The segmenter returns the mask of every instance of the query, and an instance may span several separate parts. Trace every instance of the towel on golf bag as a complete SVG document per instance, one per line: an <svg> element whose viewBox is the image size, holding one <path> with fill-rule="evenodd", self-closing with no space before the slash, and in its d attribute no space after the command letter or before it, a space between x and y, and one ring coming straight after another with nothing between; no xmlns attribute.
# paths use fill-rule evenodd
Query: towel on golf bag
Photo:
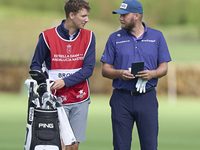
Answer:
<svg viewBox="0 0 200 150"><path fill-rule="evenodd" d="M76 143L76 139L74 134L73 132L67 116L65 111L63 107L57 107L58 115L58 117L60 125L60 133L61 139L62 139L65 146L74 144Z"/></svg>
<svg viewBox="0 0 200 150"><path fill-rule="evenodd" d="M58 117L57 110L49 110L35 109L34 114L34 119L32 123L32 139L31 141L30 150L62 150L61 142L60 137L58 121Z"/></svg>

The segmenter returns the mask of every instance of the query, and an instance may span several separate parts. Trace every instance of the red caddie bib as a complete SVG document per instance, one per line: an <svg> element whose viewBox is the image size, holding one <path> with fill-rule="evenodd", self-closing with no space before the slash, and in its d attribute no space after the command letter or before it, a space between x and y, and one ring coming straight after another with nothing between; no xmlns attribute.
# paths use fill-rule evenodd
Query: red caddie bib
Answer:
<svg viewBox="0 0 200 150"><path fill-rule="evenodd" d="M57 32L57 27L50 29L43 32L43 35L46 43L50 50L51 54L51 69L49 72L49 79L52 80L56 80L64 78L69 76L73 74L81 69L83 65L83 61L91 42L92 32L88 30L84 29L81 29L76 39L72 40L73 41L66 40L59 36ZM80 83L70 87L63 87L63 88L56 91L56 96L58 97L62 97L63 101L64 104L71 103L75 103L83 101L88 99L90 94L89 89L88 81L86 78L86 80Z"/></svg>

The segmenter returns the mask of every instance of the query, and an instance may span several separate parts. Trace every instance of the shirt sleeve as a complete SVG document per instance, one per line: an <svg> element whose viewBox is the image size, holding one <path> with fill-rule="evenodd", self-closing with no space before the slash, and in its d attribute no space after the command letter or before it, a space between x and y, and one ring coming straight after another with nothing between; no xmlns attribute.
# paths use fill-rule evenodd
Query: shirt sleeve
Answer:
<svg viewBox="0 0 200 150"><path fill-rule="evenodd" d="M108 39L107 43L106 44L105 49L102 56L100 61L106 63L111 64L109 65L113 65L114 64L115 52L114 42L112 36L112 34Z"/></svg>
<svg viewBox="0 0 200 150"><path fill-rule="evenodd" d="M78 71L74 73L74 74L63 79L65 83L66 87L69 87L77 84L87 79L92 75L96 59L95 58L95 47L96 43L95 40L95 36L92 32L92 36L91 43L87 52L84 59L82 68Z"/></svg>
<svg viewBox="0 0 200 150"><path fill-rule="evenodd" d="M166 41L162 33L161 35L158 47L158 63L168 62L171 61L171 58L168 48Z"/></svg>
<svg viewBox="0 0 200 150"><path fill-rule="evenodd" d="M38 43L37 44L32 60L30 67L31 70L38 70L42 72L42 65L45 61L45 64L48 70L49 69L50 69L51 64L50 63L51 57L50 59L51 54L50 56L50 51L45 42L42 34L40 34Z"/></svg>

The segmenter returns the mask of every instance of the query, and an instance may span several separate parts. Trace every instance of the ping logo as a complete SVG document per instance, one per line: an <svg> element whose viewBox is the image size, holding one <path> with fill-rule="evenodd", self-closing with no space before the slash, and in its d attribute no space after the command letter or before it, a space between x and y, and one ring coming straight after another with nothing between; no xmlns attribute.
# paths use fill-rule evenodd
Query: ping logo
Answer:
<svg viewBox="0 0 200 150"><path fill-rule="evenodd" d="M50 128L50 129L54 128L54 124L52 123L39 123L38 126L40 128Z"/></svg>
<svg viewBox="0 0 200 150"><path fill-rule="evenodd" d="M122 3L120 7L120 8L125 9L127 8L128 4L124 3Z"/></svg>

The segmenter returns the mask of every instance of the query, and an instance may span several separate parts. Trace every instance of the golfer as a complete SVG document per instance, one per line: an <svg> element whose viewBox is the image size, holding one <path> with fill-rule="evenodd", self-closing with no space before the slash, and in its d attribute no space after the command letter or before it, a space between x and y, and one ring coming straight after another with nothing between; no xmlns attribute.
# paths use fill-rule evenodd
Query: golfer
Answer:
<svg viewBox="0 0 200 150"><path fill-rule="evenodd" d="M76 144L64 147L65 150L78 150L79 142L84 142L85 138L86 124L87 122L88 108L90 101L90 92L89 87L88 78L92 75L95 63L95 36L92 31L84 29L84 27L89 20L88 15L89 17L90 9L89 3L84 0L67 0L64 7L66 19L61 22L61 24L53 28L46 30L40 34L38 43L30 66L31 70L38 70L42 72L42 66L45 61L46 71L50 80L54 80L55 82L51 88L51 90L56 90L56 97L62 97L63 101L63 106L68 116L71 126L76 138L77 142Z"/></svg>
<svg viewBox="0 0 200 150"><path fill-rule="evenodd" d="M110 101L113 133L113 142L114 150L131 150L132 130L135 123L138 130L141 150L157 150L158 122L158 104L155 87L157 86L158 79L166 75L168 68L168 63L171 59L165 39L163 35L160 31L147 27L143 21L142 23L143 12L143 8L140 2L136 0L124 0L119 10L113 11L113 14L118 14L120 15L119 19L121 24L121 29L115 33L111 34L106 44L104 52L101 59L102 65L102 76L113 80L112 84L114 88ZM132 64L138 62L144 63L143 71L139 70L137 74L133 75L130 71L137 71L138 66L131 68Z"/></svg>

